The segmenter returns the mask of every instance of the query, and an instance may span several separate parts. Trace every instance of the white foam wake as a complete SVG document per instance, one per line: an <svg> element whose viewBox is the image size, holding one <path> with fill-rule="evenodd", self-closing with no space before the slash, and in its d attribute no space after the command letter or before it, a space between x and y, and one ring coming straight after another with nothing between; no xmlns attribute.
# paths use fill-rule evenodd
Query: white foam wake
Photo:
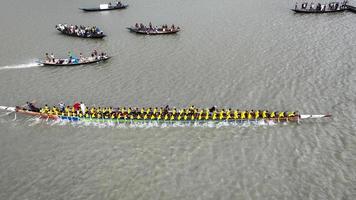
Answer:
<svg viewBox="0 0 356 200"><path fill-rule="evenodd" d="M33 63L24 64L14 65L8 66L4 66L0 67L0 70L17 69L22 69L31 68L35 67L42 66L42 64L35 62L31 62Z"/></svg>

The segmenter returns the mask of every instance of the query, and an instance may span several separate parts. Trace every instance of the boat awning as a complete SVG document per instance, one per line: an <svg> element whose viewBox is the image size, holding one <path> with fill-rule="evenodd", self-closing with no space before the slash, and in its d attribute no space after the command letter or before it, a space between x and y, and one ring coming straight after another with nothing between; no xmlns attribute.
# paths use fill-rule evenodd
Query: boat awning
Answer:
<svg viewBox="0 0 356 200"><path fill-rule="evenodd" d="M100 4L100 9L108 9L109 7L109 5L107 4Z"/></svg>

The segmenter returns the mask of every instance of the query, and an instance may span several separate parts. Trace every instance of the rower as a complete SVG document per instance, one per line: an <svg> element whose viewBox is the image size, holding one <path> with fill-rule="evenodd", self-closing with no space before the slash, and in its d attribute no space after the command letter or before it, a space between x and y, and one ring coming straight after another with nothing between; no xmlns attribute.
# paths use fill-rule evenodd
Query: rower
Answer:
<svg viewBox="0 0 356 200"><path fill-rule="evenodd" d="M241 119L245 119L246 117L246 111L242 111L241 114Z"/></svg>
<svg viewBox="0 0 356 200"><path fill-rule="evenodd" d="M235 110L234 113L234 119L237 120L238 118L238 110Z"/></svg>
<svg viewBox="0 0 356 200"><path fill-rule="evenodd" d="M285 114L284 116L284 111L283 113L282 111L278 113L278 118L284 118Z"/></svg>
<svg viewBox="0 0 356 200"><path fill-rule="evenodd" d="M260 114L259 110L255 111L255 119L258 119Z"/></svg>
<svg viewBox="0 0 356 200"><path fill-rule="evenodd" d="M295 112L289 112L287 113L288 115L286 116L290 117L294 117L295 116Z"/></svg>
<svg viewBox="0 0 356 200"><path fill-rule="evenodd" d="M249 120L252 119L252 114L250 113L253 113L253 110L248 112L248 117L247 117Z"/></svg>
<svg viewBox="0 0 356 200"><path fill-rule="evenodd" d="M217 114L215 110L214 109L212 119L215 120L217 119L217 115L216 117Z"/></svg>
<svg viewBox="0 0 356 200"><path fill-rule="evenodd" d="M43 110L44 114L45 113L49 112L49 109L47 104L46 104Z"/></svg>
<svg viewBox="0 0 356 200"><path fill-rule="evenodd" d="M265 109L262 113L262 118L265 118L263 119L267 118L267 111Z"/></svg>
<svg viewBox="0 0 356 200"><path fill-rule="evenodd" d="M275 118L276 117L275 113L277 112L272 111L270 115L270 118Z"/></svg>

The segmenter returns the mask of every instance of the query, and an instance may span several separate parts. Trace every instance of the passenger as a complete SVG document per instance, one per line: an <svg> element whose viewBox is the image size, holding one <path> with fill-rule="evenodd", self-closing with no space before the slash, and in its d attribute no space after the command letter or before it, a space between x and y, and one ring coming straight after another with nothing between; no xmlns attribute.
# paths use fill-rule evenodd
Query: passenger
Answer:
<svg viewBox="0 0 356 200"><path fill-rule="evenodd" d="M55 63L55 57L53 53L51 53L50 57L52 61L52 63Z"/></svg>
<svg viewBox="0 0 356 200"><path fill-rule="evenodd" d="M51 59L48 53L44 54L46 55L46 62L51 62Z"/></svg>

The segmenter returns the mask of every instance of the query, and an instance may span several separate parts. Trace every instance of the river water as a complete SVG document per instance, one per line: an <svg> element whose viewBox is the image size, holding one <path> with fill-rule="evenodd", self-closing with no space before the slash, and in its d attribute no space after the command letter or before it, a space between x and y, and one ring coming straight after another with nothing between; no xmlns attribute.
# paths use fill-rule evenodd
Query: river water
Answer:
<svg viewBox="0 0 356 200"><path fill-rule="evenodd" d="M301 124L228 126L187 126L183 127L161 126L121 126L54 123L23 116L5 115L2 111L0 119L0 199L94 199L351 199L356 199L356 37L356 15L348 12L335 14L315 15L298 15L289 10L295 2L281 0L237 1L230 0L212 1L137 0L127 2L130 6L127 10L95 13L83 13L77 8L97 5L95 0L64 0L30 1L13 0L1 2L0 13L1 34L0 39L0 105L11 106L20 105L29 100L36 100L39 105L63 102L70 104L76 101L84 101L87 105L162 106L168 105L180 107L191 105L202 107L218 106L246 109L297 110L301 113L314 114L333 113L333 119L301 122ZM93 65L61 68L36 66L35 62L47 52L66 57L68 51L87 54L93 49L104 50L114 57L107 62ZM58 23L97 25L109 36L102 40L94 40L74 38L61 35L53 28ZM148 24L151 20L152 24L174 23L183 29L179 34L167 36L146 36L131 34L124 28L138 22Z"/></svg>

